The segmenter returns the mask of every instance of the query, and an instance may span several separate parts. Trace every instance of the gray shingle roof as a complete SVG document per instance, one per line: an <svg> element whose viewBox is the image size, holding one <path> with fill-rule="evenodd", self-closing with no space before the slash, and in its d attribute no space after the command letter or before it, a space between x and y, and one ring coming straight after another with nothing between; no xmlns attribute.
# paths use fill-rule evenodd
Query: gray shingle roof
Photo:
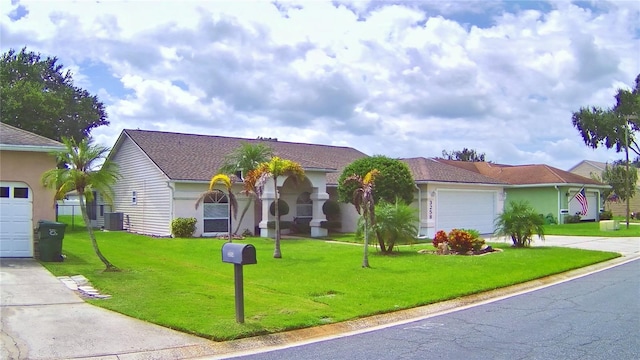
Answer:
<svg viewBox="0 0 640 360"><path fill-rule="evenodd" d="M367 155L353 148L277 141L215 136L127 129L122 132L136 143L149 158L172 180L193 181L209 181L222 164L224 156L245 142L253 144L261 143L272 148L276 156L298 162L304 169L330 169L334 172L327 173L327 184L336 185L339 176L343 168L355 160Z"/></svg>
<svg viewBox="0 0 640 360"><path fill-rule="evenodd" d="M413 158L399 159L408 164L416 182L434 181L439 182L464 183L483 184L491 184L502 185L507 183L500 180L493 178L471 171L442 162L437 159L419 157Z"/></svg>
<svg viewBox="0 0 640 360"><path fill-rule="evenodd" d="M0 144L13 147L38 148L46 148L42 151L48 151L52 148L59 148L63 146L60 142L20 129L4 123L0 123Z"/></svg>

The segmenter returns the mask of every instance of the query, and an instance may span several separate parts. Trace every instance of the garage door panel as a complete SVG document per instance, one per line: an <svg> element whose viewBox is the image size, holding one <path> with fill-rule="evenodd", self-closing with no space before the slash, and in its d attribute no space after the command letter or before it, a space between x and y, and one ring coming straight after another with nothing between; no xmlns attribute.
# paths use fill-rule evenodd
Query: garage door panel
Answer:
<svg viewBox="0 0 640 360"><path fill-rule="evenodd" d="M496 215L496 199L495 192L469 191L440 191L438 194L437 219L437 230L449 231L454 228L474 229L482 233L493 233L493 226Z"/></svg>
<svg viewBox="0 0 640 360"><path fill-rule="evenodd" d="M8 187L10 191L3 191L0 200L0 257L33 257L33 241L32 200L30 195L30 191L25 192L23 191L13 192L15 187L24 189L26 185L22 183L10 183L2 182L0 186L4 188ZM17 193L20 196L26 196L28 197L16 198L12 197Z"/></svg>

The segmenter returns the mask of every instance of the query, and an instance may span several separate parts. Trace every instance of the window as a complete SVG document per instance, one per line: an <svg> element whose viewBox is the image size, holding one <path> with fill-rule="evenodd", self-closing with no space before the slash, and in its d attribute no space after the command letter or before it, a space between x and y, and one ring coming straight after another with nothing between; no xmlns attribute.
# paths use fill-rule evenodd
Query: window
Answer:
<svg viewBox="0 0 640 360"><path fill-rule="evenodd" d="M9 188L9 187L0 187L0 198L9 198L9 193L10 195Z"/></svg>
<svg viewBox="0 0 640 360"><path fill-rule="evenodd" d="M298 197L296 203L296 218L310 219L312 218L313 210L313 203L310 197L310 192L302 192Z"/></svg>
<svg viewBox="0 0 640 360"><path fill-rule="evenodd" d="M228 232L228 225L229 205L227 196L221 193L216 193L209 196L204 199L203 210L204 233L217 233Z"/></svg>
<svg viewBox="0 0 640 360"><path fill-rule="evenodd" d="M137 193L136 191L132 191L132 204L137 204Z"/></svg>
<svg viewBox="0 0 640 360"><path fill-rule="evenodd" d="M25 187L15 187L14 190L14 198L21 198L25 199L29 198L29 189Z"/></svg>

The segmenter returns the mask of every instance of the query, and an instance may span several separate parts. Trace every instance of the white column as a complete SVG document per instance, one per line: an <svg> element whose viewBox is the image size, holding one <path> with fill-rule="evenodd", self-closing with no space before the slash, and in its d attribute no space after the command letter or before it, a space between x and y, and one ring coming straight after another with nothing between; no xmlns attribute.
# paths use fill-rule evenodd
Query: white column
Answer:
<svg viewBox="0 0 640 360"><path fill-rule="evenodd" d="M311 231L311 237L323 237L328 235L328 230L321 227L321 222L326 221L326 217L322 210L323 205L329 198L329 194L325 192L318 192L318 188L314 188L312 193L310 197L313 202L312 213L312 219L310 223Z"/></svg>

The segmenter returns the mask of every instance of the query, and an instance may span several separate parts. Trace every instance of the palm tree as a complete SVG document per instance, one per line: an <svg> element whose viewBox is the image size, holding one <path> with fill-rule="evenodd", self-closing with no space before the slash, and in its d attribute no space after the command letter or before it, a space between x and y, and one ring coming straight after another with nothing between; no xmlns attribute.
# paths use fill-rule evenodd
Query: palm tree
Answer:
<svg viewBox="0 0 640 360"><path fill-rule="evenodd" d="M232 191L233 180L225 174L218 174L213 176L210 182L208 191L202 193L196 202L195 207L197 210L200 203L206 198L210 196L216 196L221 195L227 197L229 209L228 214L228 241L232 243L231 221L231 217L233 213L233 218L237 218L237 201ZM224 191L214 188L217 183L221 183L226 188L226 194Z"/></svg>
<svg viewBox="0 0 640 360"><path fill-rule="evenodd" d="M299 163L286 159L282 159L278 157L274 157L268 162L264 162L258 165L256 169L250 172L245 179L245 191L249 191L254 193L261 198L266 182L269 178L273 179L275 195L275 243L274 258L281 258L280 239L279 209L278 204L279 200L279 196L277 188L277 179L281 176L293 176L294 181L304 177L304 171Z"/></svg>
<svg viewBox="0 0 640 360"><path fill-rule="evenodd" d="M343 185L347 185L354 182L358 187L354 190L353 197L353 203L357 211L364 219L365 224L364 233L365 240L364 245L364 253L362 267L367 269L369 266L368 257L369 235L369 224L373 227L375 226L375 207L373 194L375 178L379 173L378 169L373 169L366 174L363 178L355 174L344 179Z"/></svg>
<svg viewBox="0 0 640 360"><path fill-rule="evenodd" d="M106 267L105 271L118 271L117 267L112 264L104 257L99 248L87 212L86 201L92 201L94 191L102 196L105 201L111 203L113 198L111 186L120 178L116 164L108 160L98 167L99 163L105 158L110 149L93 143L92 139L86 138L78 142L70 138L61 138L66 149L53 152L59 164L63 164L64 167L50 170L43 174L41 181L46 188L54 189L56 192L55 196L56 200L61 199L70 191L77 190L82 216L87 228L90 239L96 254Z"/></svg>
<svg viewBox="0 0 640 360"><path fill-rule="evenodd" d="M532 240L533 235L537 234L540 239L544 240L544 220L527 201L518 201L520 202L511 201L508 208L501 214L497 218L495 222L495 233L499 236L508 236L512 239L513 247L528 247Z"/></svg>
<svg viewBox="0 0 640 360"><path fill-rule="evenodd" d="M263 144L252 144L244 141L240 146L224 157L223 163L217 173L226 174L234 174L241 170L246 174L255 169L260 163L267 162L273 155L273 150L269 147ZM252 203L252 200L258 196L254 192L249 192L245 189L241 193L247 196L248 200L243 208L240 219L237 223L234 234L237 234L245 216Z"/></svg>
<svg viewBox="0 0 640 360"><path fill-rule="evenodd" d="M392 253L394 246L398 243L410 243L414 240L418 230L416 224L418 221L415 208L398 199L395 204L384 202L379 203L376 207L376 212L375 216L376 220L374 230L380 234L383 241L381 245L381 249L382 253Z"/></svg>

